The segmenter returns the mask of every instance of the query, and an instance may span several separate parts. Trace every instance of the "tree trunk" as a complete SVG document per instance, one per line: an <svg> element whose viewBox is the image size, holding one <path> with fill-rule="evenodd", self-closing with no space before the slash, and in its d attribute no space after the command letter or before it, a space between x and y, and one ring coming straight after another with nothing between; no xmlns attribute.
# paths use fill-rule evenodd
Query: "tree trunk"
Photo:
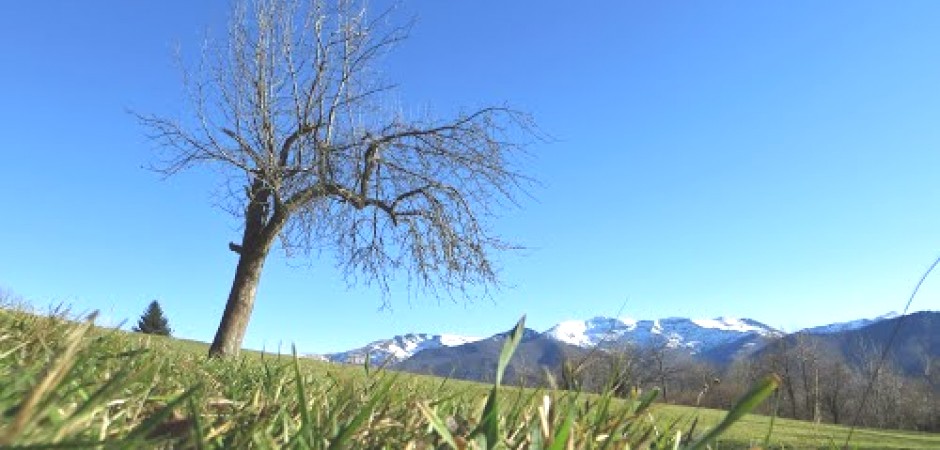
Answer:
<svg viewBox="0 0 940 450"><path fill-rule="evenodd" d="M240 255L235 275L222 318L209 352L210 357L238 356L256 298L257 288L265 261L281 228L286 220L286 215L280 211L269 218L266 209L268 194L259 182L251 188L256 200L251 202L246 210L246 225L241 245L230 244L229 248Z"/></svg>
<svg viewBox="0 0 940 450"><path fill-rule="evenodd" d="M257 292L257 288L267 254L267 250L243 248L238 263L235 276L219 327L209 351L209 357L237 356L239 352L250 318Z"/></svg>

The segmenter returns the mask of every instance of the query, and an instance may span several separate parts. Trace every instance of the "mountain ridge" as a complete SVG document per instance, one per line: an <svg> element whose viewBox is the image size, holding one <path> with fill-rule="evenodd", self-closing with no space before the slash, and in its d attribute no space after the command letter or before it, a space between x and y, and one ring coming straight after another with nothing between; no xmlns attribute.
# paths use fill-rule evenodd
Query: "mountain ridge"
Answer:
<svg viewBox="0 0 940 450"><path fill-rule="evenodd" d="M745 354L762 340L785 336L784 332L753 319L724 316L708 319L695 319L680 317L670 317L658 319L635 319L627 317L596 316L588 319L562 321L542 332L527 328L525 339L530 340L542 337L579 348L590 348L595 346L610 347L629 344L645 347L653 345L664 345L670 348L682 349L693 355L699 354L723 360ZM408 333L374 341L360 347L340 352L307 356L336 363L363 364L367 354L371 364L400 363L425 350L457 347L487 339L498 339L506 333L502 332L485 338L452 334ZM834 323L807 328L797 331L821 335L853 330L896 317L897 313L888 313L874 318Z"/></svg>
<svg viewBox="0 0 940 450"><path fill-rule="evenodd" d="M350 350L322 355L310 355L316 358L332 362L352 364L363 364L368 356L370 364L382 364L400 362L425 349L458 346L478 341L483 338L456 335L451 334L407 333L402 335L397 335L387 339L376 340L364 346Z"/></svg>

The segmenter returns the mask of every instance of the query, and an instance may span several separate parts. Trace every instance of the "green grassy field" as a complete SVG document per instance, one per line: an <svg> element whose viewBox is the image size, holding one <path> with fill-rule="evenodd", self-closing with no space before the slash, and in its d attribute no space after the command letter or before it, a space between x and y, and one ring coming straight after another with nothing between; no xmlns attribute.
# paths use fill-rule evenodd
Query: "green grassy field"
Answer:
<svg viewBox="0 0 940 450"><path fill-rule="evenodd" d="M727 416L726 412L647 403L648 398L614 399L610 396L505 387L427 377L250 352L233 361L206 360L206 344L95 328L89 324L0 309L0 448L414 448L552 448L744 448L763 446L770 418L746 414L714 440L701 440ZM769 448L841 448L847 428L777 419L769 443ZM940 448L940 436L881 430L856 430L851 448ZM699 423L691 429L694 416Z"/></svg>
<svg viewBox="0 0 940 450"><path fill-rule="evenodd" d="M842 448L849 431L848 427L827 424L816 424L804 421L776 418L773 425L771 438L772 448L802 449L807 448ZM940 449L940 435L905 431L870 429L855 429L849 448L878 449ZM761 444L770 429L770 417L750 414L734 424L719 438L719 443L730 443L732 447L750 443L757 445ZM698 417L700 422L707 424L715 424L725 415L725 411L706 409L698 409L682 406L660 405L653 408L653 413L662 421L681 419L688 421L692 417ZM718 448L726 448L719 444Z"/></svg>

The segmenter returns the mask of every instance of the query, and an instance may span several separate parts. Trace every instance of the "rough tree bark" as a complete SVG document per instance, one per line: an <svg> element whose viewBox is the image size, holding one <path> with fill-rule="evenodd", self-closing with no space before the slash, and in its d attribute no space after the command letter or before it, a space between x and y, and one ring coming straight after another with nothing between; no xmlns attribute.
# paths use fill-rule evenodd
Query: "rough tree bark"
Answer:
<svg viewBox="0 0 940 450"><path fill-rule="evenodd" d="M530 180L515 168L524 152L520 138L537 137L529 115L504 107L483 107L447 119L406 117L388 95L393 85L383 81L374 65L395 45L406 38L407 27L390 26L390 10L371 18L359 0L244 0L235 4L228 34L221 45L208 43L202 65L184 77L193 110L192 120L182 122L154 115L137 115L165 154L155 167L167 175L206 164L220 170L230 211L242 221L242 239L228 247L238 255L238 264L221 322L210 351L211 356L237 355L244 337L267 256L277 246L292 256L331 251L348 280L373 284L388 293L391 276L404 272L410 285L434 295L471 297L499 284L493 254L514 247L494 235L487 224L499 206L515 205L515 196Z"/></svg>
<svg viewBox="0 0 940 450"><path fill-rule="evenodd" d="M230 243L228 247L239 255L236 271L220 324L209 351L210 356L217 357L238 353L251 316L264 263L285 223L281 215L276 215L266 223L267 218L265 212L269 194L261 182L256 181L252 189L252 198L245 212L246 225L244 230L241 244Z"/></svg>

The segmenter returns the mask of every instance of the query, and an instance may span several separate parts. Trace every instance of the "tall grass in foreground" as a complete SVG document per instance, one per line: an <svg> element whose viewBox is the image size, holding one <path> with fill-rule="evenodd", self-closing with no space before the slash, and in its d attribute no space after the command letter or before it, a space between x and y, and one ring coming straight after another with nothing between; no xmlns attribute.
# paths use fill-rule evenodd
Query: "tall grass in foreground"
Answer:
<svg viewBox="0 0 940 450"><path fill-rule="evenodd" d="M81 323L69 322L63 315L46 317L0 309L0 448L260 448L336 449L343 448L411 449L503 449L538 448L550 449L703 448L775 389L778 381L771 377L751 391L723 421L709 430L656 421L650 410L656 391L623 401L608 394L590 395L564 391L501 387L502 374L522 336L523 320L510 335L502 351L493 386L416 376L380 370L334 366L290 357L249 355L236 360L207 360L202 351L178 347L173 340L95 328L91 318Z"/></svg>

